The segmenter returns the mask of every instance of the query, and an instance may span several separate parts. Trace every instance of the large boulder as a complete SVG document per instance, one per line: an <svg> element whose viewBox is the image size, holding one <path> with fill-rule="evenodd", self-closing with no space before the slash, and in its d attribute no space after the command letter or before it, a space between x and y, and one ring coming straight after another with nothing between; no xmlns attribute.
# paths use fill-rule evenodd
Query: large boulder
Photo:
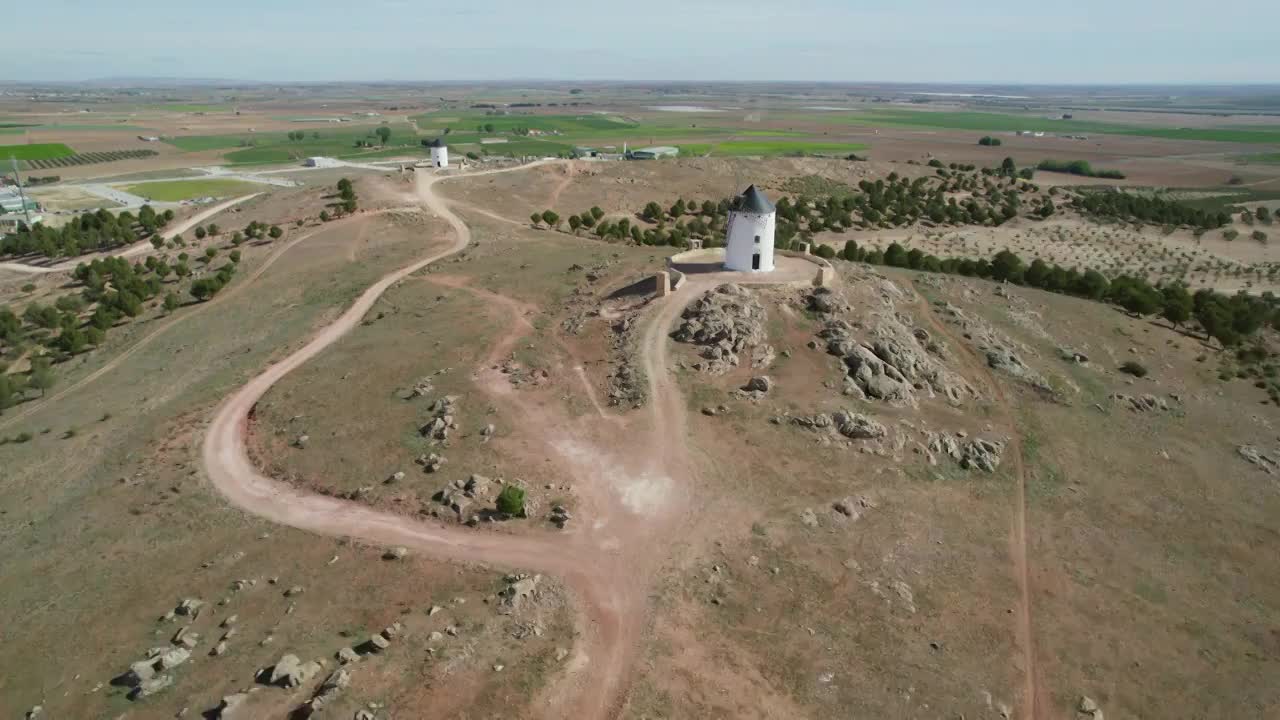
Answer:
<svg viewBox="0 0 1280 720"><path fill-rule="evenodd" d="M157 675L141 682L131 691L128 697L132 700L136 700L140 698L145 698L158 693L166 689L172 685L174 681L171 675L164 674L162 675Z"/></svg>
<svg viewBox="0 0 1280 720"><path fill-rule="evenodd" d="M296 655L285 653L269 671L264 671L263 675L266 684L289 688L293 688L305 683L321 670L323 666L317 662L302 663Z"/></svg>
<svg viewBox="0 0 1280 720"><path fill-rule="evenodd" d="M884 437L887 433L887 428L882 424L863 414L850 411L838 411L832 415L833 422L838 432L846 437L854 439L876 439Z"/></svg>

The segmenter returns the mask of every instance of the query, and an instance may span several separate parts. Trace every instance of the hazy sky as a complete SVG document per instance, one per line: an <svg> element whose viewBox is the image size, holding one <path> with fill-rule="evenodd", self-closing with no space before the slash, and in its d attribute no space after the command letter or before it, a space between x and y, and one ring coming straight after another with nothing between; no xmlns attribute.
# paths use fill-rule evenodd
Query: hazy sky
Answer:
<svg viewBox="0 0 1280 720"><path fill-rule="evenodd" d="M445 4L432 0L43 0L33 3L14 2L6 16L31 31L10 27L0 43L0 81L78 80L114 76L191 77L273 81L306 80L407 80L430 81L514 79L756 80L1083 83L1280 82L1280 0L1236 0L1207 4L1201 0L1077 0L1073 2L914 0L650 0L622 3L605 0L475 0Z"/></svg>

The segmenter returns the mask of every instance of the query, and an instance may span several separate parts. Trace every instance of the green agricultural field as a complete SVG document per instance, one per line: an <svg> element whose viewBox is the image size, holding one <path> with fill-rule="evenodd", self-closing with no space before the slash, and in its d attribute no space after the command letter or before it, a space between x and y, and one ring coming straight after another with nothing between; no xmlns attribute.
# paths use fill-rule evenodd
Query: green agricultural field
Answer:
<svg viewBox="0 0 1280 720"><path fill-rule="evenodd" d="M42 143L40 144L10 145L0 146L0 159L7 160L11 157L21 161L42 160L48 160L72 156L76 154L74 150L62 143Z"/></svg>
<svg viewBox="0 0 1280 720"><path fill-rule="evenodd" d="M771 156L804 154L845 155L866 149L868 145L855 143L816 142L812 141L726 141L715 145L712 151L712 155L743 156Z"/></svg>
<svg viewBox="0 0 1280 720"><path fill-rule="evenodd" d="M715 146L712 144L681 144L676 146L679 149L681 157L697 157L709 154Z"/></svg>
<svg viewBox="0 0 1280 720"><path fill-rule="evenodd" d="M1260 154L1243 155L1232 158L1234 161L1246 164L1250 163L1273 164L1280 164L1280 153L1262 153Z"/></svg>
<svg viewBox="0 0 1280 720"><path fill-rule="evenodd" d="M897 110L874 110L857 113L825 113L817 117L834 122L873 126L923 127L943 129L970 130L977 132L1012 132L1028 130L1075 134L1117 134L1171 139L1262 144L1280 144L1280 130L1225 128L1168 128L1075 120L1053 120L1040 115L1024 115L960 111L944 112Z"/></svg>
<svg viewBox="0 0 1280 720"><path fill-rule="evenodd" d="M146 110L157 111L195 113L196 112L223 112L232 110L232 106L228 104L173 103L172 104L162 103L140 106Z"/></svg>
<svg viewBox="0 0 1280 720"><path fill-rule="evenodd" d="M223 156L229 162L235 164L262 164L291 162L311 156L350 157L374 157L403 153L415 148L421 149L421 137L404 124L390 125L392 132L386 148L362 149L355 146L356 140L372 140L377 146L378 138L373 134L378 125L330 127L304 130L305 138L297 141L288 139L287 132L173 137L165 139L167 143L186 151L232 150Z"/></svg>
<svg viewBox="0 0 1280 720"><path fill-rule="evenodd" d="M810 133L786 130L733 130L734 135L746 137L810 137Z"/></svg>
<svg viewBox="0 0 1280 720"><path fill-rule="evenodd" d="M573 146L564 143L533 139L524 140L520 139L510 141L506 143L482 144L467 144L458 146L459 151L501 156L558 156L572 152Z"/></svg>
<svg viewBox="0 0 1280 720"><path fill-rule="evenodd" d="M225 179L205 179L201 180L186 180L147 182L125 186L121 188L126 192L158 202L174 202L203 197L236 197L261 191L266 187L255 183Z"/></svg>

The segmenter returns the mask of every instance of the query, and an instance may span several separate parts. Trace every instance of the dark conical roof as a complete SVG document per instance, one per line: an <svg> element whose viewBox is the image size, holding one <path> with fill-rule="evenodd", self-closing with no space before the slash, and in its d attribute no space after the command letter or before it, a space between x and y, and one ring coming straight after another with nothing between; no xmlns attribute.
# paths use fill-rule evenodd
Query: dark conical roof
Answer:
<svg viewBox="0 0 1280 720"><path fill-rule="evenodd" d="M733 209L739 211L760 214L766 214L775 212L776 208L761 191L758 190L753 184L746 189L738 198Z"/></svg>
<svg viewBox="0 0 1280 720"><path fill-rule="evenodd" d="M429 143L428 147L436 148L445 147L445 145L442 141L438 136Z"/></svg>

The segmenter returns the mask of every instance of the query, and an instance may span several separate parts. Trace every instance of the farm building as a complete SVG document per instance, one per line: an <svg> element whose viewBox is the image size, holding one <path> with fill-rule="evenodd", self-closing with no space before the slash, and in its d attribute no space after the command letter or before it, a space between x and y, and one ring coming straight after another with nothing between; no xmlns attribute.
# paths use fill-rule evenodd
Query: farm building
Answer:
<svg viewBox="0 0 1280 720"><path fill-rule="evenodd" d="M23 214L5 213L7 214L0 214L0 233L7 232L12 230L16 231L19 225L27 222L27 217ZM30 217L30 225L43 222L43 216L39 214L32 214Z"/></svg>
<svg viewBox="0 0 1280 720"><path fill-rule="evenodd" d="M340 167L341 163L333 158L318 156L305 158L304 166L316 168L329 168Z"/></svg>
<svg viewBox="0 0 1280 720"><path fill-rule="evenodd" d="M0 188L0 209L3 209L5 214L12 213L21 213L25 210L35 211L40 209L37 202L29 198L24 199L16 188Z"/></svg>
<svg viewBox="0 0 1280 720"><path fill-rule="evenodd" d="M665 158L673 158L679 156L679 149L672 146L653 146L631 150L627 155L628 159L639 160L651 160Z"/></svg>

